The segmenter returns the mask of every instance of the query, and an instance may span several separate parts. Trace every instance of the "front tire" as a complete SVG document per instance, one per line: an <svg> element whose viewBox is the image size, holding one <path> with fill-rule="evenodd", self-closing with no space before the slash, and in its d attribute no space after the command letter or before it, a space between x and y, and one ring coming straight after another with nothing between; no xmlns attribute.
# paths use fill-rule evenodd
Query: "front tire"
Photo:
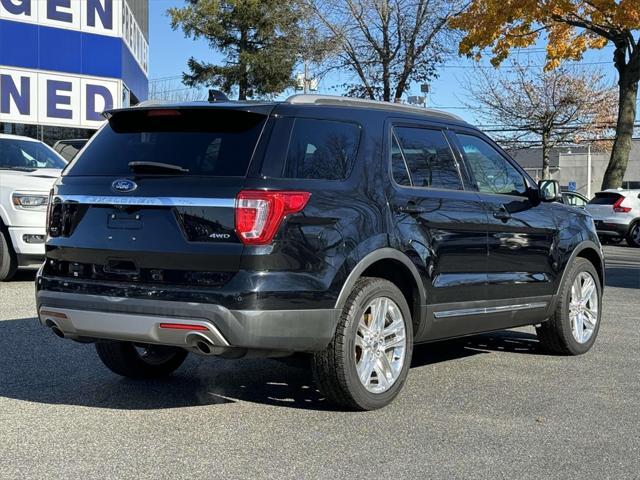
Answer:
<svg viewBox="0 0 640 480"><path fill-rule="evenodd" d="M630 229L627 235L627 242L631 247L640 248L640 221L637 221Z"/></svg>
<svg viewBox="0 0 640 480"><path fill-rule="evenodd" d="M392 282L378 278L361 278L356 284L345 304L332 341L325 350L314 355L312 365L315 379L320 390L328 400L347 409L360 410L374 410L388 405L397 395L404 385L412 359L413 339L411 312L403 294Z"/></svg>
<svg viewBox="0 0 640 480"><path fill-rule="evenodd" d="M8 234L4 228L0 224L0 281L9 281L15 274L18 268L17 256L11 244Z"/></svg>
<svg viewBox="0 0 640 480"><path fill-rule="evenodd" d="M105 366L115 373L124 377L140 379L145 378L158 378L168 376L181 366L188 354L186 350L174 347L155 345L145 345L137 346L131 342L110 341L96 343L95 347L99 357Z"/></svg>
<svg viewBox="0 0 640 480"><path fill-rule="evenodd" d="M586 259L578 257L569 268L560 290L556 309L551 319L535 329L542 347L549 352L564 355L579 355L588 352L595 342L600 327L602 298L602 288L594 265Z"/></svg>

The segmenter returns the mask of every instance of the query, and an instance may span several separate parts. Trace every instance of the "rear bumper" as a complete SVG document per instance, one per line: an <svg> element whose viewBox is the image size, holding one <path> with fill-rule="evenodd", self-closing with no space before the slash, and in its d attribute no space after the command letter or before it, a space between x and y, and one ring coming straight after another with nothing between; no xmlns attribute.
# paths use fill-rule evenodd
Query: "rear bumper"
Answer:
<svg viewBox="0 0 640 480"><path fill-rule="evenodd" d="M76 339L106 339L177 346L188 348L202 335L216 347L225 348L232 347L293 352L318 351L324 349L333 337L338 318L337 310L331 309L289 310L230 310L219 305L169 301L147 300L77 294L39 290L36 295L38 312L41 324L51 327L55 325L66 337ZM185 329L160 328L165 323L188 325ZM201 326L205 329L189 329L189 325Z"/></svg>
<svg viewBox="0 0 640 480"><path fill-rule="evenodd" d="M616 223L604 220L594 220L594 221L598 235L602 236L623 237L626 235L629 229L629 224L625 223Z"/></svg>

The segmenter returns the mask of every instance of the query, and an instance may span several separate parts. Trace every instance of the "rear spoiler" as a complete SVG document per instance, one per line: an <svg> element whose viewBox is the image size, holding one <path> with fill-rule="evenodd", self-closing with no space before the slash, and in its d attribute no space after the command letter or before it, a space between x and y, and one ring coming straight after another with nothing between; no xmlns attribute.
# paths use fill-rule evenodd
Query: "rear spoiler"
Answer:
<svg viewBox="0 0 640 480"><path fill-rule="evenodd" d="M101 115L108 121L115 115L126 112L139 112L142 110L203 110L207 109L216 110L216 109L242 111L265 116L269 116L278 103L251 102L221 101L211 102L171 103L151 100L142 103L135 106L123 108L106 110Z"/></svg>

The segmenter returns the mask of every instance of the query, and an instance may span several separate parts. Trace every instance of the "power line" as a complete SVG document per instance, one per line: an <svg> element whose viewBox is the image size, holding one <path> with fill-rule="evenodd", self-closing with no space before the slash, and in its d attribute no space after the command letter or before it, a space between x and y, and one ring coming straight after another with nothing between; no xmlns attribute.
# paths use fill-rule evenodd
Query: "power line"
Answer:
<svg viewBox="0 0 640 480"><path fill-rule="evenodd" d="M553 130L576 130L582 127L587 128L589 127L601 129L611 129L616 127L616 124L612 122L599 122L601 123L587 124L577 124L570 126L558 126ZM531 130L525 127L511 127L483 125L476 126L486 132L496 133L505 132L530 132ZM640 121L634 124L633 128L640 128Z"/></svg>
<svg viewBox="0 0 640 480"><path fill-rule="evenodd" d="M501 65L497 67L490 65L470 64L472 65L461 65L443 64L438 66L438 68L449 69L473 69L477 68L501 70L515 70L521 67L512 67L508 65L505 66ZM570 65L586 66L613 65L613 60L610 61L587 62L579 61L570 61ZM152 82L167 80L171 80L182 79L184 75L180 74L180 75L167 76L163 77L150 78L149 81ZM539 68L543 68L546 64L529 64L524 67ZM531 50L521 50L526 52L546 51L546 49L533 49Z"/></svg>
<svg viewBox="0 0 640 480"><path fill-rule="evenodd" d="M445 64L438 67L440 68L449 69L474 69L478 68L483 69L489 69L505 71L518 70L524 67L527 68L529 67L534 68L542 68L546 65L542 64L528 64L521 67L500 66L496 67L489 65L448 65ZM572 62L571 65L589 66L600 65L612 65L614 61L607 61L605 62Z"/></svg>
<svg viewBox="0 0 640 480"><path fill-rule="evenodd" d="M204 88L190 87L184 87L182 88L178 88L165 90L161 90L157 93L162 93L162 94L175 92L188 91L199 91L203 89Z"/></svg>
<svg viewBox="0 0 640 480"><path fill-rule="evenodd" d="M177 75L175 76L160 77L154 78L150 78L149 81L150 82L164 81L169 80L181 79L184 77L181 75Z"/></svg>

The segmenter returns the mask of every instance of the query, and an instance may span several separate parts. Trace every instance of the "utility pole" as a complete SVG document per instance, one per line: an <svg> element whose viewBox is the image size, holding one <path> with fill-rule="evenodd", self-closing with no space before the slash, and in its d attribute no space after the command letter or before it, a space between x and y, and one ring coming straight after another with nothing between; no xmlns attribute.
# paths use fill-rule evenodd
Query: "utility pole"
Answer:
<svg viewBox="0 0 640 480"><path fill-rule="evenodd" d="M592 166L591 147L591 143L588 143L587 148L587 195L588 199L591 199L591 192L592 172Z"/></svg>
<svg viewBox="0 0 640 480"><path fill-rule="evenodd" d="M303 91L305 95L308 93L308 66L307 61L305 58L303 63L304 65L304 89Z"/></svg>
<svg viewBox="0 0 640 480"><path fill-rule="evenodd" d="M303 59L303 72L296 74L295 89L297 91L302 91L305 95L311 92L316 92L318 89L318 80L315 78L309 78L309 70L308 61L305 59Z"/></svg>

